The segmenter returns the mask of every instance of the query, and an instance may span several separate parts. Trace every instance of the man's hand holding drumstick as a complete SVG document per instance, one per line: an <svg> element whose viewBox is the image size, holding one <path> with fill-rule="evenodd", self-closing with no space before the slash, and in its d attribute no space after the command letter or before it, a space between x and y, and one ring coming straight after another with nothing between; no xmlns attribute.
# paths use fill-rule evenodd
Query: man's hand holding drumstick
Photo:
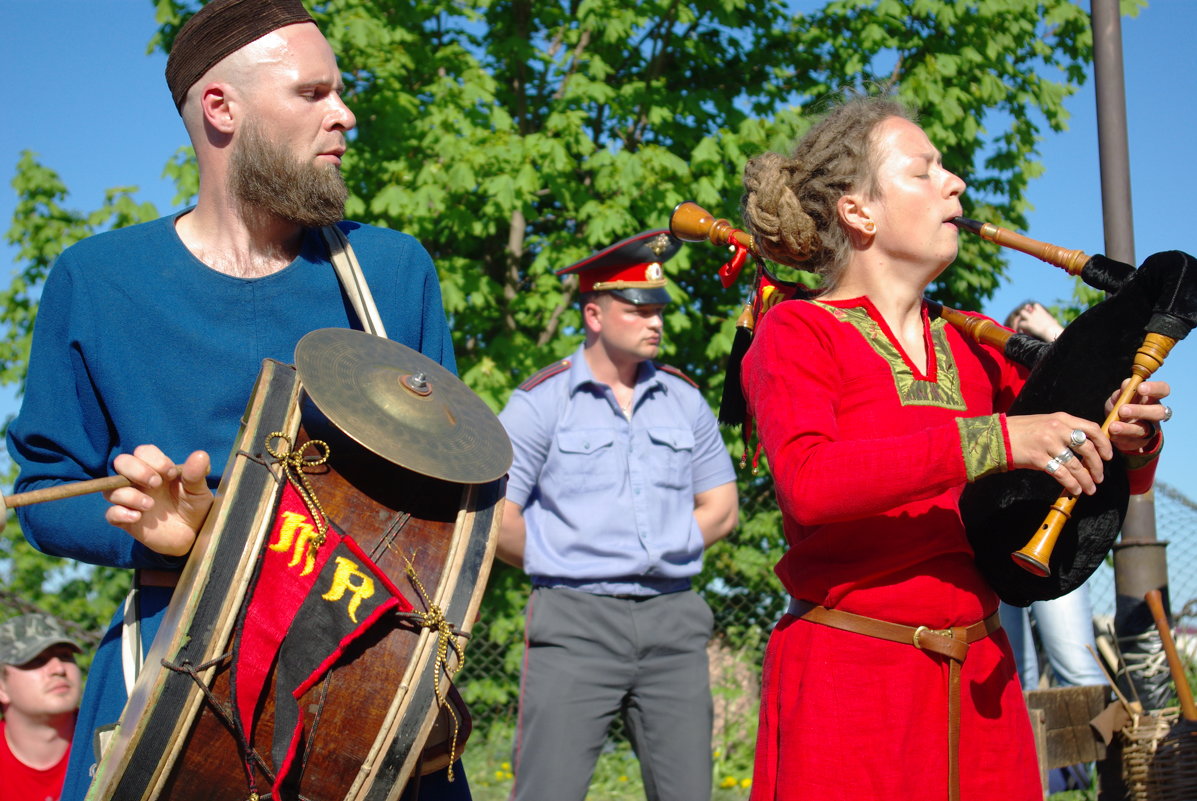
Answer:
<svg viewBox="0 0 1197 801"><path fill-rule="evenodd" d="M173 556L184 556L188 554L213 502L213 494L204 481L210 470L210 456L204 451L194 451L182 465L176 465L155 445L140 445L130 454L120 454L113 462L117 473L129 479L132 485L107 491L104 496L111 504L105 515L107 522L124 530L155 552Z"/></svg>

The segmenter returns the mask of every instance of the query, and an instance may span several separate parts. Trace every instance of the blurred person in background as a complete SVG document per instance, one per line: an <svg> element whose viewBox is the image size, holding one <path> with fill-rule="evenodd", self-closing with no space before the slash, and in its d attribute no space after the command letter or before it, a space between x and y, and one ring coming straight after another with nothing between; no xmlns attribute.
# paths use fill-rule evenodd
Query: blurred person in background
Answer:
<svg viewBox="0 0 1197 801"><path fill-rule="evenodd" d="M74 659L81 648L54 617L41 613L30 613L0 622L0 801L58 801L62 789L82 688L81 672Z"/></svg>

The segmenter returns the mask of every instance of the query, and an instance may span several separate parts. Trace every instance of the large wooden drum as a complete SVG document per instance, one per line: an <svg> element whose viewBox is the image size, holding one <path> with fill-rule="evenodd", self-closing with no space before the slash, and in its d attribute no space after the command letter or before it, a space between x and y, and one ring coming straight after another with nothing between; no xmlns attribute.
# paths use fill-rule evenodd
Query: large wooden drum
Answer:
<svg viewBox="0 0 1197 801"><path fill-rule="evenodd" d="M492 558L511 445L490 409L442 367L401 345L352 330L321 330L306 337L297 348L296 367L265 361L211 510L88 795L88 799L194 799L267 797L370 800L397 799L418 768L419 756L446 694L478 607ZM323 515L330 526L328 535L355 541L357 550L329 552L330 541L308 552L299 544ZM287 582L303 573L309 553L320 555L297 589ZM324 608L332 609L331 624L319 617ZM341 594L321 583L330 576Z"/></svg>

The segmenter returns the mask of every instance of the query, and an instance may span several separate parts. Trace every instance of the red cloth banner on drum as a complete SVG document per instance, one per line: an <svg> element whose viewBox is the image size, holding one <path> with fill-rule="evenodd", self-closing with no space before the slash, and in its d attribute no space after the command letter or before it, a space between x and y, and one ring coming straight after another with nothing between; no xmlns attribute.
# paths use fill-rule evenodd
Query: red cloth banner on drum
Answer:
<svg viewBox="0 0 1197 801"><path fill-rule="evenodd" d="M296 708L294 698L323 675L349 642L392 607L411 612L412 606L350 539L328 524L319 548L319 528L303 498L290 482L285 482L268 543L263 552L241 630L237 638L232 669L232 685L238 720L245 743L253 742L253 717L272 665L279 659L276 696L287 699L285 705L276 698L275 749L276 787L284 774L277 756L280 738L284 739L283 756L293 751L291 741L296 725L281 723L288 707ZM289 638L298 638L300 647L286 647ZM290 721L298 720L298 709L290 709ZM283 679L285 657L288 679ZM303 650L302 657L291 652Z"/></svg>
<svg viewBox="0 0 1197 801"><path fill-rule="evenodd" d="M300 698L324 676L349 645L383 615L391 611L410 612L414 607L350 537L338 534L339 541L330 549L331 537L320 550L331 551L281 645L276 675L274 736L272 754L276 772L273 797L281 799L280 789L294 762L303 726L304 714L298 703Z"/></svg>
<svg viewBox="0 0 1197 801"><path fill-rule="evenodd" d="M236 640L232 677L234 696L241 729L247 742L252 742L252 717L281 643L301 605L319 576L320 571L340 537L334 530L326 531L326 546L314 548L319 536L317 524L295 487L285 481L267 546L263 551L242 628Z"/></svg>

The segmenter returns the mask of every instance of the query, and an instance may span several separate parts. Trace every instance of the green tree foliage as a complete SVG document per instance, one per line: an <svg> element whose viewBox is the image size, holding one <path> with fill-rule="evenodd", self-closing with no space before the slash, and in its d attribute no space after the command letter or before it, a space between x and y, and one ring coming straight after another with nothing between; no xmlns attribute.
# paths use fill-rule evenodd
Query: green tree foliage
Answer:
<svg viewBox="0 0 1197 801"><path fill-rule="evenodd" d="M766 149L785 150L836 93L890 85L919 108L930 137L971 187L964 200L968 216L1025 228L1027 182L1038 174L1037 144L1043 132L1065 126L1064 100L1083 80L1092 49L1086 11L1070 0L839 0L823 5L772 0L453 0L327 0L309 3L346 71L347 99L359 122L343 166L352 191L347 216L412 233L426 245L438 265L463 379L497 410L520 379L573 349L580 340L575 281L556 278L554 271L638 230L666 226L671 208L689 198L735 221L743 163ZM82 218L59 208L64 189L48 171L26 158L18 169L22 204L8 237L21 245L24 267L4 301L0 380L21 380L38 285L55 252L99 226L139 219L123 191L111 196L104 212ZM723 291L714 274L726 255L702 244L687 248L665 265L675 302L668 310L665 359L687 370L716 401L744 287ZM747 519L732 540L711 551L704 576L712 590L763 599L778 595L769 568L782 548L776 513ZM1004 256L990 245L962 237L961 258L932 290L942 302L975 309L1004 274ZM494 635L517 642L519 577L500 569L485 613ZM196 1L152 0L162 29L151 46L166 49ZM168 165L184 197L195 195L194 173L184 152ZM766 476L744 480L743 494L766 499L771 491ZM777 610L762 599L763 615Z"/></svg>
<svg viewBox="0 0 1197 801"><path fill-rule="evenodd" d="M353 190L349 216L413 233L430 249L438 265L465 381L498 409L519 378L568 351L580 340L573 281L560 281L552 272L640 229L665 226L674 204L690 198L733 220L740 196L739 174L746 159L766 149L785 149L837 92L892 84L921 111L923 124L952 167L970 183L965 212L982 219L1025 228L1026 183L1039 172L1036 147L1042 130L1064 127L1063 99L1083 80L1092 45L1087 13L1068 0L839 0L804 15L769 0L667 0L630 4L622 0L413 2L389 0L329 0L314 9L348 76L348 99L359 125L344 166ZM717 393L739 296L722 289L712 274L723 258L711 248L697 245L666 264L678 303L669 314L667 356ZM933 290L941 301L975 309L1000 281L1005 260L991 245L965 240L960 261ZM159 46L166 48L194 2L158 0Z"/></svg>

